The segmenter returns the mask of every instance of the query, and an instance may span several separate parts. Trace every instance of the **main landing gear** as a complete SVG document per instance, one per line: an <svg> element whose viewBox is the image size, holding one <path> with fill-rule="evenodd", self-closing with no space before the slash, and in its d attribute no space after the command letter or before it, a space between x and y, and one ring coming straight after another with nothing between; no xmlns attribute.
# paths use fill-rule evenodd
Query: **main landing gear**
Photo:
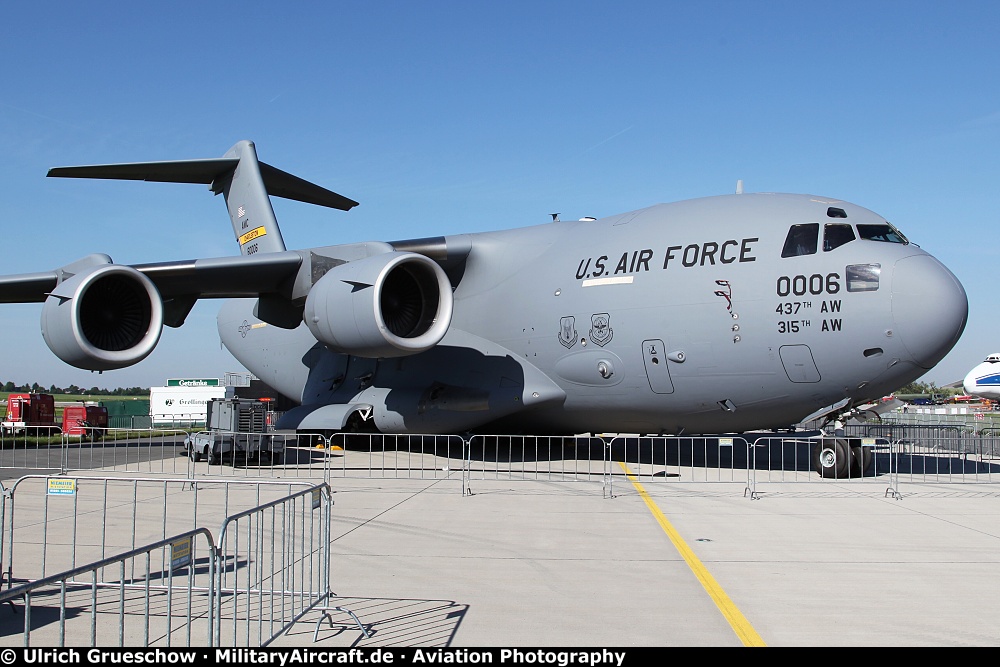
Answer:
<svg viewBox="0 0 1000 667"><path fill-rule="evenodd" d="M863 477L873 465L874 455L871 446L863 446L854 439L839 437L824 437L813 444L812 457L812 468L824 478L843 479Z"/></svg>

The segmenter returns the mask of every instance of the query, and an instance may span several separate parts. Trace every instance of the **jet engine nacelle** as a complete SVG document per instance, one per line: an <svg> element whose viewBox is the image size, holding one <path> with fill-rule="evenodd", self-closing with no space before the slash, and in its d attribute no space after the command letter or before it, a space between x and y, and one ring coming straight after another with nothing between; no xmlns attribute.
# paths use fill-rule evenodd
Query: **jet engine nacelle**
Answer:
<svg viewBox="0 0 1000 667"><path fill-rule="evenodd" d="M314 336L334 351L362 357L397 357L419 353L434 346L443 338L451 323L453 308L453 296L450 282L440 266L426 256L408 252L390 252L339 265L331 269L313 285L306 298L303 319Z"/></svg>
<svg viewBox="0 0 1000 667"><path fill-rule="evenodd" d="M43 338L54 354L66 363L82 369L95 371L112 370L133 365L149 355L158 342L163 327L163 307L160 295L154 284L140 272L128 266L109 264L81 272L61 283L47 297L42 310L41 327Z"/></svg>

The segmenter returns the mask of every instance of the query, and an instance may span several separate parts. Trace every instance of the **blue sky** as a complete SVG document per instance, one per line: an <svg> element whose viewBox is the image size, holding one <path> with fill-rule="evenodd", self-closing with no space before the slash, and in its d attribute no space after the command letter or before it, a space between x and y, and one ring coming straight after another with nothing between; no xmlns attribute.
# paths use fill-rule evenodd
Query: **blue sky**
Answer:
<svg viewBox="0 0 1000 667"><path fill-rule="evenodd" d="M203 186L45 178L50 166L217 157L240 139L252 139L262 160L362 202L350 214L277 199L273 203L288 248L481 231L543 223L557 210L565 218L609 215L668 201L732 192L739 178L747 191L801 192L844 199L881 213L955 272L969 293L970 319L965 334L952 353L922 379L941 385L959 379L990 352L1000 352L1000 315L994 295L1000 171L999 3L987 1L759 2L745 0L684 2L450 2L8 2L0 12L0 58L4 64L0 92L0 215L2 274L51 270L92 252L108 252L117 263L136 263L236 254L223 202ZM39 304L0 306L0 381L108 387L157 385L172 377L213 377L242 368L219 344L215 323L218 302L202 301L181 329L166 329L154 354L134 367L98 375L65 366L51 354L39 335Z"/></svg>

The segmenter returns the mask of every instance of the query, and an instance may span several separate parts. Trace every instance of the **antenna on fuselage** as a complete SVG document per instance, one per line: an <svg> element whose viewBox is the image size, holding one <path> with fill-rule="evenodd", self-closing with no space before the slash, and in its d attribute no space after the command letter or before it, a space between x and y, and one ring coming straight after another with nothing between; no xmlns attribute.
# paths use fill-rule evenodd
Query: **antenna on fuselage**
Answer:
<svg viewBox="0 0 1000 667"><path fill-rule="evenodd" d="M743 182L740 178L737 182L735 194L743 194Z"/></svg>

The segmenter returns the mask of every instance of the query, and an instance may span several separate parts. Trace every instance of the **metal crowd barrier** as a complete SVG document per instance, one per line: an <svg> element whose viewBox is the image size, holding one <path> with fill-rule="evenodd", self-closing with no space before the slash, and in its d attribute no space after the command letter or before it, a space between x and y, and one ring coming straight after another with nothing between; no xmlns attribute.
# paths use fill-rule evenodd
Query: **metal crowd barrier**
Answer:
<svg viewBox="0 0 1000 667"><path fill-rule="evenodd" d="M90 646L212 645L211 623L214 615L215 548L211 533L206 528L199 528L56 574L16 585L0 593L0 604L7 603L23 614L23 645L66 646L68 631L73 637L88 636ZM199 547L199 538L203 538L205 544Z"/></svg>
<svg viewBox="0 0 1000 667"><path fill-rule="evenodd" d="M8 510L8 506L11 501L10 493L0 481L0 589L1 591L5 581L9 577L3 566L6 554L5 550L6 542L4 538L7 530L7 523L6 519Z"/></svg>
<svg viewBox="0 0 1000 667"><path fill-rule="evenodd" d="M117 628L117 646L139 644L136 627L142 626L142 645L266 646L310 611L330 599L330 557L332 494L328 484L318 483L225 516L216 539L202 526L78 566L74 564L60 573L29 578L0 591L0 603L24 603L23 645L29 646L32 636L46 644L64 646L70 629L78 644L84 615L89 611L89 645L114 645L113 630ZM201 534L208 544L199 550L194 539ZM256 482L238 481L226 485L261 486ZM42 544L50 542L54 536L43 530Z"/></svg>
<svg viewBox="0 0 1000 667"><path fill-rule="evenodd" d="M110 477L73 477L30 475L18 479L4 495L2 534L4 538L0 553L0 570L6 577L9 584L46 577L53 572L75 568L79 563L102 559L113 553L164 538L175 533L217 523L231 514L266 503L299 489L312 487L307 481L134 478ZM86 541L79 537L88 525Z"/></svg>
<svg viewBox="0 0 1000 667"><path fill-rule="evenodd" d="M330 487L322 483L282 498L228 517L222 525L218 540L218 599L214 644L221 646L267 645L313 608L330 598L330 526L333 502Z"/></svg>
<svg viewBox="0 0 1000 667"><path fill-rule="evenodd" d="M15 434L0 428L0 468L11 469L63 470L65 465L64 460L65 452L62 443L62 429L57 427L27 426Z"/></svg>
<svg viewBox="0 0 1000 667"><path fill-rule="evenodd" d="M812 468L811 446L818 433L748 434L729 436L594 436L448 435L330 434L214 432L213 437L227 438L242 455L205 456L204 450L192 453L184 444L198 433L149 432L136 439L122 437L110 428L85 441L64 435L62 448L52 445L47 469L63 471L92 468L137 474L170 474L193 479L202 475L214 478L294 478L302 480L352 478L461 480L463 493L471 492L472 482L526 479L568 482L599 481L606 492L629 473L651 482L722 482L751 484L817 480ZM956 424L848 424L844 437L869 442L875 479L890 473L890 465L902 482L949 476L947 481L990 481L996 471L994 459L1000 449L1000 429L985 427L977 431ZM260 454L252 450L264 438L277 456ZM0 466L7 460L12 452L0 449Z"/></svg>
<svg viewBox="0 0 1000 667"><path fill-rule="evenodd" d="M120 470L124 472L148 472L183 473L186 467L176 455L186 433L182 430L111 428L86 427L85 433L64 432L58 427L27 427L17 436L0 435L0 469L52 470L64 473L68 471L99 468Z"/></svg>
<svg viewBox="0 0 1000 667"><path fill-rule="evenodd" d="M98 469L140 474L166 473L171 474L185 474L186 462L178 456L179 449L187 432L179 428L162 429L137 429L89 428L86 435L63 434L62 445L64 452L61 472Z"/></svg>
<svg viewBox="0 0 1000 667"><path fill-rule="evenodd" d="M365 477L370 478L447 479L462 471L466 442L461 436L449 435L408 435L336 433L327 440L326 451L325 478Z"/></svg>
<svg viewBox="0 0 1000 667"><path fill-rule="evenodd" d="M231 431L200 431L192 431L186 442L181 442L178 453L185 457L185 469L188 476L203 474L219 477L261 478L274 476L329 480L330 455L330 438L318 433L273 431L264 433L251 433ZM210 440L213 448L218 446L218 455L206 455L203 448ZM193 454L190 447L191 442L198 448Z"/></svg>

